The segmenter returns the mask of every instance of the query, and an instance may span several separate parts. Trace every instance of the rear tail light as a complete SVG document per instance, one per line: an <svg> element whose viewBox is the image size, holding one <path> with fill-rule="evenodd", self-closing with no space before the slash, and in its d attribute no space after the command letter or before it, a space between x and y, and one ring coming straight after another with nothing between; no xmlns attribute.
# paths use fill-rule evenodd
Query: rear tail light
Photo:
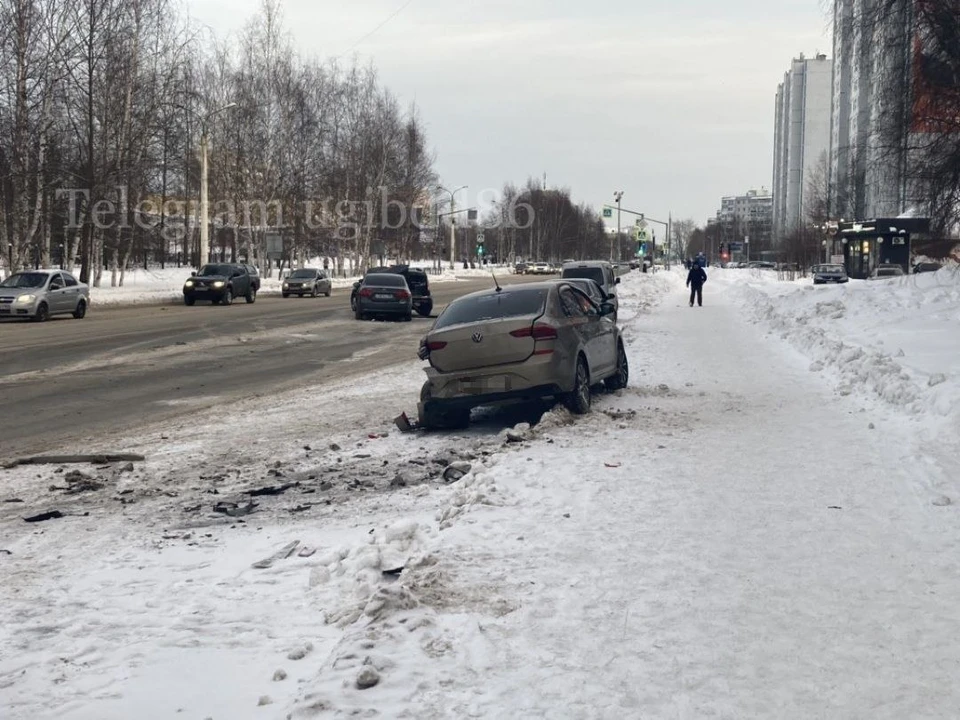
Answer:
<svg viewBox="0 0 960 720"><path fill-rule="evenodd" d="M431 352L441 350L446 347L447 343L439 341L432 341L427 344L428 348Z"/></svg>
<svg viewBox="0 0 960 720"><path fill-rule="evenodd" d="M370 297L373 295L373 291L369 288L361 288L358 294L362 297Z"/></svg>
<svg viewBox="0 0 960 720"><path fill-rule="evenodd" d="M554 340L558 338L557 329L549 325L541 324L535 324L531 327L515 330L509 334L514 337L521 338L531 337L535 340Z"/></svg>
<svg viewBox="0 0 960 720"><path fill-rule="evenodd" d="M411 297L409 292L405 290L400 290L395 293L395 297L398 299L405 300Z"/></svg>

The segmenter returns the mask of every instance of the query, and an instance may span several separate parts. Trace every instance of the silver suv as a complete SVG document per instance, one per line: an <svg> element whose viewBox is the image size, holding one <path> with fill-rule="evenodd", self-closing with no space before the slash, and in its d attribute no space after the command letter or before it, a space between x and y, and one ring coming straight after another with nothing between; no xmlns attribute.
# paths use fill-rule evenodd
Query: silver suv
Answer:
<svg viewBox="0 0 960 720"><path fill-rule="evenodd" d="M591 279L598 285L605 295L604 301L613 304L614 311L611 317L616 323L619 306L615 286L620 283L620 278L616 276L613 266L609 261L584 261L565 263L562 268L561 279Z"/></svg>

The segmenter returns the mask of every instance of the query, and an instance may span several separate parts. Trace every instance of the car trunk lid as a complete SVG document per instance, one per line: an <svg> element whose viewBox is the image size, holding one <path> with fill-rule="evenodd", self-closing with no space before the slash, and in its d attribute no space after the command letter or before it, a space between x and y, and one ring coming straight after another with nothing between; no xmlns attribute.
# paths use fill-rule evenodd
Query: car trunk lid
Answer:
<svg viewBox="0 0 960 720"><path fill-rule="evenodd" d="M547 339L545 331L532 332L540 314L504 318L449 327L431 332L427 337L431 365L441 372L452 372L522 362L530 358Z"/></svg>

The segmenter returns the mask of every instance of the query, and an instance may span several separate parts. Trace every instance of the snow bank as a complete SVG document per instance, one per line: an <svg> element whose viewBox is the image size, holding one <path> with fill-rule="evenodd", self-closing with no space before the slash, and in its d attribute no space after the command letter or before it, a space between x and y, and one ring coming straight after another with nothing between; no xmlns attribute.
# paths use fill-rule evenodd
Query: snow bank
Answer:
<svg viewBox="0 0 960 720"><path fill-rule="evenodd" d="M914 417L960 418L960 374L956 359L960 356L960 272L951 267L940 271L884 281L852 281L844 285L813 286L810 279L779 283L774 276L716 273L754 322L787 340L811 360L811 372L832 372L839 395L859 393L873 396Z"/></svg>

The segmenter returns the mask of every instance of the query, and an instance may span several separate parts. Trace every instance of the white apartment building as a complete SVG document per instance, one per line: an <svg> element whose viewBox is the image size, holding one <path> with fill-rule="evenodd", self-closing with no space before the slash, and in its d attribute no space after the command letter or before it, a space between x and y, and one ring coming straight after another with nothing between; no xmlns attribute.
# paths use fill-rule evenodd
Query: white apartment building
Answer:
<svg viewBox="0 0 960 720"><path fill-rule="evenodd" d="M834 62L821 54L810 60L801 55L792 63L776 93L774 162L773 175L773 238L778 241L801 225L805 219L807 208L805 201L808 183L820 163L828 164L831 139L831 119L834 69Z"/></svg>

